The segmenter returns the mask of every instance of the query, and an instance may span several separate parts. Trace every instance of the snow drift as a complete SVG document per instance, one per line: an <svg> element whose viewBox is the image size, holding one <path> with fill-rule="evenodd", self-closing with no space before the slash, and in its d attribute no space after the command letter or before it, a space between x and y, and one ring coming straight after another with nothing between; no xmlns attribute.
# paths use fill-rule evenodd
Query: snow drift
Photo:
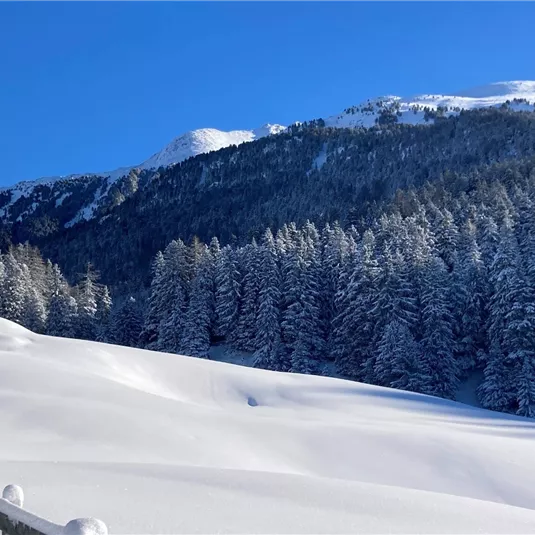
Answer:
<svg viewBox="0 0 535 535"><path fill-rule="evenodd" d="M40 336L5 320L0 320L0 426L4 433L0 446L0 473L3 484L14 482L25 488L27 509L59 524L88 515L103 519L111 533L231 533L454 532L523 533L535 530L535 460L532 453L535 442L535 422L421 395L328 378L277 373L185 357L81 341Z"/></svg>

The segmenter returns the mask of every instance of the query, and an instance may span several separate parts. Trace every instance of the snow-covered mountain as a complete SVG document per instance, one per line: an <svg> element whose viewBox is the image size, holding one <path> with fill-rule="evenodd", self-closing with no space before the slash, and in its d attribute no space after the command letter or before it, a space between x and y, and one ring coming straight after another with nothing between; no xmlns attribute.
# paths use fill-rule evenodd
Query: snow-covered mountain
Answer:
<svg viewBox="0 0 535 535"><path fill-rule="evenodd" d="M436 398L330 378L272 372L199 359L90 342L41 336L0 318L0 423L5 439L0 442L0 472L3 482L21 484L26 492L26 507L36 514L62 524L73 517L95 516L107 523L111 533L529 533L535 532L535 458L535 422L527 419L495 413Z"/></svg>
<svg viewBox="0 0 535 535"><path fill-rule="evenodd" d="M43 177L36 180L23 181L11 186L0 188L0 191L16 190L24 194L29 192L33 186L42 185L49 185L58 181L93 176L102 176L109 177L111 182L123 176L127 175L130 170L137 168L147 170L172 165L199 154L220 150L222 148L256 140L266 136L279 133L285 130L284 126L273 124L266 124L261 127L251 130L239 130L227 132L211 128L204 128L190 131L174 139L162 149L140 164L123 167L110 171L81 173L61 176Z"/></svg>
<svg viewBox="0 0 535 535"><path fill-rule="evenodd" d="M425 109L435 112L439 109L444 109L444 114L449 115L457 113L461 110L500 106L508 102L513 109L524 110L532 110L535 103L535 81L511 81L495 83L466 90L460 91L455 95L426 94L409 97L392 96L378 97L348 108L341 113L325 118L326 126L343 128L361 126L368 127L374 126L383 112L393 108L395 112L399 112L397 122L411 124L425 124ZM284 131L287 127L269 123L252 130L238 130L226 132L212 128L203 128L187 132L177 137L162 149L141 163L104 172L79 173L65 176L46 177L31 181L25 181L10 187L0 189L0 191L17 188L26 191L31 184L48 184L54 181L93 175L108 176L113 180L125 175L133 168L150 169L172 165L199 154L215 151L231 145L237 145Z"/></svg>
<svg viewBox="0 0 535 535"><path fill-rule="evenodd" d="M369 100L357 106L350 107L343 112L325 119L325 125L332 127L370 127L375 125L377 120L384 114L389 112L396 116L396 122L407 124L423 124L434 119L438 110L441 115L447 116L456 114L463 110L501 106L505 104L518 111L526 110L533 111L535 102L535 81L510 81L495 83L457 92L455 95L425 94L408 97L386 96Z"/></svg>
<svg viewBox="0 0 535 535"><path fill-rule="evenodd" d="M182 161L188 158L200 154L219 150L230 145L237 145L284 131L285 127L278 125L267 124L259 128L252 130L239 130L226 132L210 128L206 128L190 131L176 138L161 150L142 163L139 167L143 169L151 169L168 166Z"/></svg>
<svg viewBox="0 0 535 535"><path fill-rule="evenodd" d="M251 130L237 130L228 132L207 128L190 131L176 138L158 152L138 165L123 167L107 172L78 174L56 177L49 177L19 183L14 186L0 189L0 219L12 221L17 220L22 221L24 217L32 215L42 199L36 192L38 186L54 186L57 182L73 181L77 183L77 188L88 189L88 194L78 192L83 198L83 202L71 219L61 224L71 226L80 221L90 219L99 213L98 208L110 203L109 194L114 184L132 171L149 171L179 163L190 157L255 140L285 131L286 127L275 124L267 124L259 128ZM511 81L491 84L459 92L455 95L437 95L427 94L410 97L389 96L376 98L346 109L342 113L328 117L324 121L326 126L338 128L370 127L382 122L391 123L421 124L432 123L436 118L457 114L461 111L487 107L506 106L510 109L521 111L533 110L535 101L535 81ZM32 200L22 213L10 208L22 197ZM62 202L71 193L63 186L53 193L58 202ZM84 183L100 177L96 188Z"/></svg>

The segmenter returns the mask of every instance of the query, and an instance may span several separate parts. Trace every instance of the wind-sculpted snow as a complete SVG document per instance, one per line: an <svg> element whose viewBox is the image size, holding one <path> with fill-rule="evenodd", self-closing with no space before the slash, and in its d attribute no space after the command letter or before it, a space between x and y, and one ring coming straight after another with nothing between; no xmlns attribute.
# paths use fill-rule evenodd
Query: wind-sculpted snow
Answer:
<svg viewBox="0 0 535 535"><path fill-rule="evenodd" d="M70 519L90 515L104 520L111 533L380 533L470 533L523 533L535 531L535 457L535 422L429 397L329 378L276 373L198 359L75 340L39 336L5 320L0 320L0 423L3 439L0 443L0 473L5 481L23 485L27 506L37 514L63 525Z"/></svg>

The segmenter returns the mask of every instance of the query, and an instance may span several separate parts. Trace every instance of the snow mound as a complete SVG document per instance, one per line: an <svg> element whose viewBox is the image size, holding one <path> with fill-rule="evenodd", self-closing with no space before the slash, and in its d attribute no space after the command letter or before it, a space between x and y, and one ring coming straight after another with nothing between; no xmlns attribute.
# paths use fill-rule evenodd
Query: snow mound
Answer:
<svg viewBox="0 0 535 535"><path fill-rule="evenodd" d="M36 335L3 319L0 324L0 426L6 439L0 442L0 473L6 482L20 483L27 495L25 508L62 526L71 519L90 515L103 519L111 533L381 533L457 533L461 532L522 533L535 531L535 460L533 456L535 422L421 395L329 378L271 372L186 357L82 341Z"/></svg>

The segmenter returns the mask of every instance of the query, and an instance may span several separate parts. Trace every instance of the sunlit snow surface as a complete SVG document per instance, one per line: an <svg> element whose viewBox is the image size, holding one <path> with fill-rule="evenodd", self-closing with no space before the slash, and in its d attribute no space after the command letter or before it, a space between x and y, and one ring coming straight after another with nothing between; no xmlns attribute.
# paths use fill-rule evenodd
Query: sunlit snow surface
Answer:
<svg viewBox="0 0 535 535"><path fill-rule="evenodd" d="M424 396L334 379L275 373L222 363L87 342L39 336L0 319L0 480L24 487L26 508L62 526L72 518L92 516L106 521L111 533L468 533L525 533L535 531L535 422Z"/></svg>

